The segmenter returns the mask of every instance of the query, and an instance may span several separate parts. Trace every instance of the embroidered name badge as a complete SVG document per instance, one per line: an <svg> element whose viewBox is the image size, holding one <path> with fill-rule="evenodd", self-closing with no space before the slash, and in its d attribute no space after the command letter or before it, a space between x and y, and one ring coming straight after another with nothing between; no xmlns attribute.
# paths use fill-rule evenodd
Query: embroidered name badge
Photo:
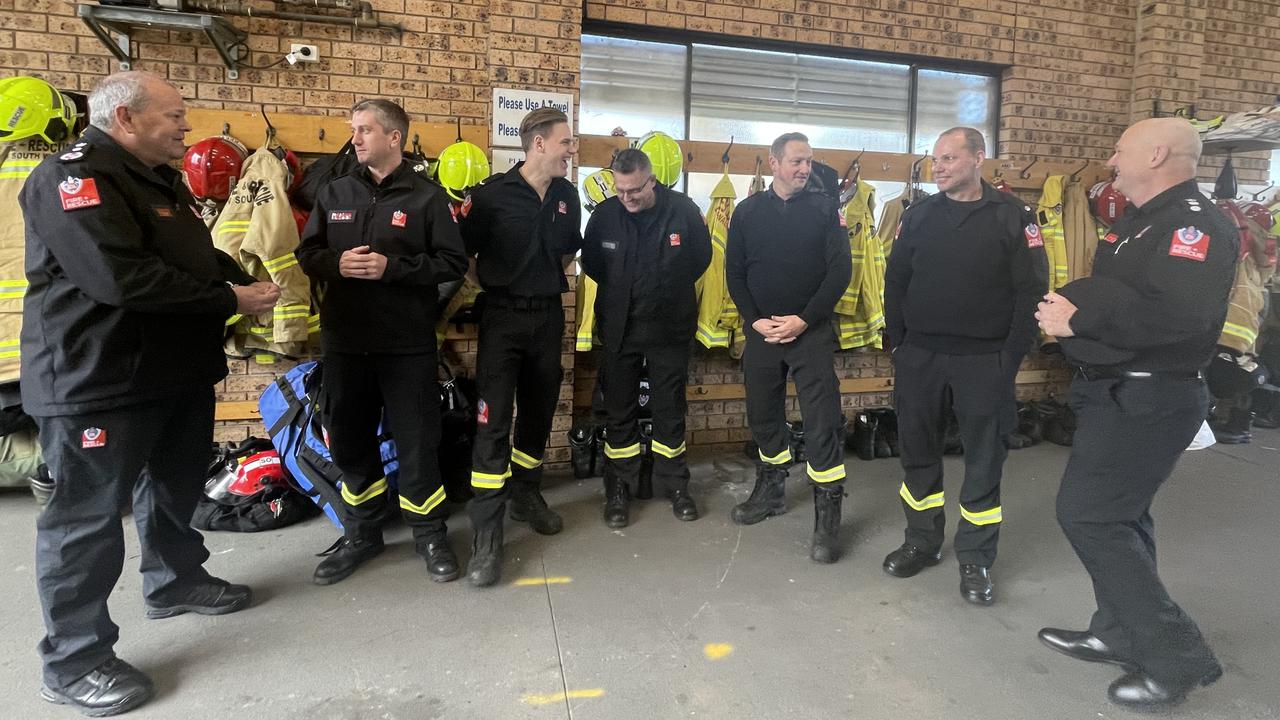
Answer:
<svg viewBox="0 0 1280 720"><path fill-rule="evenodd" d="M613 251L617 249L617 242L613 241L602 241L601 244L602 248L606 250Z"/></svg>
<svg viewBox="0 0 1280 720"><path fill-rule="evenodd" d="M407 215L402 211L398 210L393 213L391 220L391 226L404 228L407 221Z"/></svg>
<svg viewBox="0 0 1280 720"><path fill-rule="evenodd" d="M1170 256L1185 258L1203 263L1207 257L1207 251L1211 237L1193 226L1187 226L1174 231L1169 251Z"/></svg>
<svg viewBox="0 0 1280 720"><path fill-rule="evenodd" d="M101 199L96 188L96 181L92 178L81 178L69 176L59 184L59 194L63 211L75 210L101 205Z"/></svg>
<svg viewBox="0 0 1280 720"><path fill-rule="evenodd" d="M1030 223L1024 229L1024 234L1028 248L1034 249L1044 247L1044 243L1040 227L1034 223Z"/></svg>
<svg viewBox="0 0 1280 720"><path fill-rule="evenodd" d="M354 221L354 211L331 211L329 217L329 223L350 223Z"/></svg>
<svg viewBox="0 0 1280 720"><path fill-rule="evenodd" d="M164 218L170 218L174 217L174 213L172 207L162 206L153 206L153 211L157 217Z"/></svg>
<svg viewBox="0 0 1280 720"><path fill-rule="evenodd" d="M677 233L673 233L669 235L669 245L672 247L679 247L681 244L681 236Z"/></svg>
<svg viewBox="0 0 1280 720"><path fill-rule="evenodd" d="M106 446L107 436L106 430L95 427L91 427L82 430L81 445L82 449L97 448Z"/></svg>

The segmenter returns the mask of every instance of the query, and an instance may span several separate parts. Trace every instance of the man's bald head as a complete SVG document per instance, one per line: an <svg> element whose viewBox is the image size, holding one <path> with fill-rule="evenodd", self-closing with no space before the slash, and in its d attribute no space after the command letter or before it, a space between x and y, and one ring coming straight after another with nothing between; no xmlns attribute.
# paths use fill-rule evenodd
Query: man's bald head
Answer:
<svg viewBox="0 0 1280 720"><path fill-rule="evenodd" d="M1115 188L1126 195L1134 204L1139 206L1166 189L1195 177L1202 147L1198 132L1189 122L1179 117L1143 119L1127 129L1116 144L1116 150L1107 165L1116 170Z"/></svg>

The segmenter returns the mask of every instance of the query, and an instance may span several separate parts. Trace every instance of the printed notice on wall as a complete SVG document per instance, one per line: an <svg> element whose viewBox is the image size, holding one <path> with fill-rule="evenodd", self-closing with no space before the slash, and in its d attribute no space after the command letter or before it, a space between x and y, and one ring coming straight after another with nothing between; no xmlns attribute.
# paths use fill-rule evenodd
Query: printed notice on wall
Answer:
<svg viewBox="0 0 1280 720"><path fill-rule="evenodd" d="M548 106L561 110L568 116L572 132L572 114L573 98L571 94L546 92L509 88L495 87L492 91L493 106L491 146L495 148L502 147L520 148L519 127L521 121L528 112L541 107Z"/></svg>

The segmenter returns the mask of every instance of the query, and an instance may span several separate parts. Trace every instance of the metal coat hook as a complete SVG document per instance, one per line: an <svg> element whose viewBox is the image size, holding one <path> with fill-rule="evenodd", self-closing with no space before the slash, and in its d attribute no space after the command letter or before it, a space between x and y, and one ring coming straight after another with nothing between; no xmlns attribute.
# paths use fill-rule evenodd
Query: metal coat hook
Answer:
<svg viewBox="0 0 1280 720"><path fill-rule="evenodd" d="M847 180L852 175L856 178L860 171L860 159L865 153L865 148L863 148L853 160L841 179L842 183Z"/></svg>
<svg viewBox="0 0 1280 720"><path fill-rule="evenodd" d="M1070 180L1074 182L1079 180L1079 174L1088 168L1090 163L1086 159L1080 168L1070 174Z"/></svg>
<svg viewBox="0 0 1280 720"><path fill-rule="evenodd" d="M1039 159L1038 157L1033 159L1030 163L1023 168L1019 174L1020 178L1025 180L1031 177L1029 169L1038 163Z"/></svg>
<svg viewBox="0 0 1280 720"><path fill-rule="evenodd" d="M912 162L910 169L910 173L909 182L915 184L919 182L920 171L922 163L928 158L928 154L923 154L921 157Z"/></svg>
<svg viewBox="0 0 1280 720"><path fill-rule="evenodd" d="M456 119L456 123L457 133L456 142L461 142L463 141L461 129L461 118L459 115Z"/></svg>
<svg viewBox="0 0 1280 720"><path fill-rule="evenodd" d="M733 146L734 142L734 136L731 135L730 141L728 145L724 151L721 158L723 164L727 165L730 160L730 151Z"/></svg>
<svg viewBox="0 0 1280 720"><path fill-rule="evenodd" d="M276 129L269 119L264 104L260 104L260 111L267 128L266 134L268 141L275 139L277 133Z"/></svg>
<svg viewBox="0 0 1280 720"><path fill-rule="evenodd" d="M322 126L318 131L318 140L323 142L325 138L325 130Z"/></svg>
<svg viewBox="0 0 1280 720"><path fill-rule="evenodd" d="M1275 186L1275 182L1271 182L1271 183L1260 191L1252 194L1252 199L1256 202L1260 202L1261 196L1269 190Z"/></svg>
<svg viewBox="0 0 1280 720"><path fill-rule="evenodd" d="M228 136L231 134L230 129L230 122L224 122L222 128L222 134Z"/></svg>

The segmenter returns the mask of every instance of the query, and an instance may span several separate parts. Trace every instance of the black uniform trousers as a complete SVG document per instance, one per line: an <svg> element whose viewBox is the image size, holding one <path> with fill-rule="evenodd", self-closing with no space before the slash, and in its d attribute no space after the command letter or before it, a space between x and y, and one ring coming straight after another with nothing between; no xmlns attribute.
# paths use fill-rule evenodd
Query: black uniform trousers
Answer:
<svg viewBox="0 0 1280 720"><path fill-rule="evenodd" d="M480 320L477 357L477 432L473 453L472 485L475 495L469 506L474 526L499 521L504 504L506 480L538 486L541 480L543 459L557 405L563 373L561 363L564 317L559 296L544 298L513 298L486 294Z"/></svg>
<svg viewBox="0 0 1280 720"><path fill-rule="evenodd" d="M380 521L385 517L391 489L386 478L379 448L378 428L385 415L385 428L395 440L399 468L397 484L398 505L407 524L411 527L419 551L425 553L425 543L436 541L445 530L443 506L445 495L437 458L441 431L439 389L437 383L437 357L434 352L405 354L365 354L325 352L322 379L330 452L344 476L342 489L345 535L353 539L375 539L381 537Z"/></svg>
<svg viewBox="0 0 1280 720"><path fill-rule="evenodd" d="M746 391L747 416L753 438L759 448L760 460L763 464L785 466L791 463L790 434L786 424L786 383L789 371L795 384L804 425L808 475L811 481L823 485L843 482L846 475L840 434L843 421L841 410L839 383L834 370L835 335L829 324L824 323L819 327L807 329L790 343L767 344L761 335L752 329L747 329L747 339L742 361Z"/></svg>
<svg viewBox="0 0 1280 720"><path fill-rule="evenodd" d="M1150 512L1151 500L1195 435L1207 412L1207 393L1201 380L1168 378L1076 380L1072 383L1069 402L1079 422L1057 500L1057 518L1067 537L1091 577L1098 606L1089 629L1117 653L1136 662L1149 677L1170 687L1190 687L1219 665L1193 620L1170 598L1157 573L1154 525Z"/></svg>
<svg viewBox="0 0 1280 720"><path fill-rule="evenodd" d="M604 389L604 407L607 418L604 450L607 468L618 478L628 483L633 496L637 491L641 460L641 441L639 425L639 383L645 372L646 363L649 382L649 404L653 427L650 448L654 462L653 473L660 491L668 495L677 490L687 490L690 473L687 464L685 434L687 405L686 394L689 354L689 343L633 346L624 341L619 352L601 351L600 381Z"/></svg>
<svg viewBox="0 0 1280 720"><path fill-rule="evenodd" d="M894 399L904 480L899 492L907 522L905 542L929 553L936 552L943 543L945 529L943 455L948 397L954 408L964 446L965 473L960 495L961 520L957 527L954 545L958 563L991 567L995 560L1002 516L1000 489L1003 465L1008 453L1003 437L1013 430L1016 419L1015 380L1019 358L1003 352L967 355L942 354L906 342L893 353L895 377Z"/></svg>
<svg viewBox="0 0 1280 720"><path fill-rule="evenodd" d="M119 630L108 614L108 598L122 571L125 553L122 511L132 495L133 517L140 540L144 598L161 603L167 592L210 579L202 565L209 557L201 534L189 526L207 476L213 433L214 393L210 386L175 397L124 408L70 415L36 418L44 457L55 483L55 491L36 521L36 578L47 634L39 644L47 686L63 689L113 656Z"/></svg>

